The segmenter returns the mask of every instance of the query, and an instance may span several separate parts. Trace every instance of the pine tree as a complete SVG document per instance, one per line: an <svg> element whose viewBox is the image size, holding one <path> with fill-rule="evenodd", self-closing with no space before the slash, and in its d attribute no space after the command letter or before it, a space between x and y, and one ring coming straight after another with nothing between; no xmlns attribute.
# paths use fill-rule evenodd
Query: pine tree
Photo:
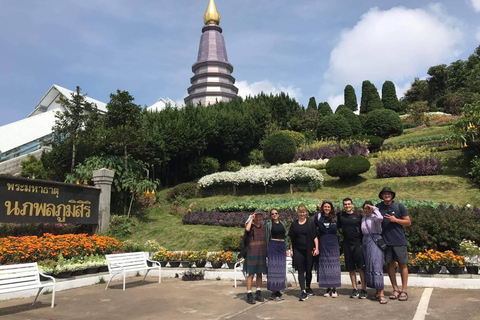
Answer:
<svg viewBox="0 0 480 320"><path fill-rule="evenodd" d="M391 81L385 81L382 87L382 97L383 107L387 109L394 110L392 111L399 112L400 110L400 106L399 101L396 94L396 89L394 83Z"/></svg>
<svg viewBox="0 0 480 320"><path fill-rule="evenodd" d="M325 116L333 114L333 112L328 102L320 102L318 106L318 113L322 115L323 116Z"/></svg>
<svg viewBox="0 0 480 320"><path fill-rule="evenodd" d="M310 97L308 105L306 110L308 111L317 110L317 105L316 101L314 97Z"/></svg>
<svg viewBox="0 0 480 320"><path fill-rule="evenodd" d="M344 102L347 107L353 111L357 111L358 110L358 106L356 94L354 89L353 86L349 85L347 85L344 90Z"/></svg>
<svg viewBox="0 0 480 320"><path fill-rule="evenodd" d="M368 104L369 90L371 83L370 81L366 80L362 82L362 92L360 110L360 114L366 114L368 111Z"/></svg>

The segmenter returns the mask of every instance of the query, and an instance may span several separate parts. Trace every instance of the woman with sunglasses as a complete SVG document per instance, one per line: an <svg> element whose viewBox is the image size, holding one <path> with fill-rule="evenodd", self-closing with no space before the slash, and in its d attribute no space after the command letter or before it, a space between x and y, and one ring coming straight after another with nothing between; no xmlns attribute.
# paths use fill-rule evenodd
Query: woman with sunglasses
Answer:
<svg viewBox="0 0 480 320"><path fill-rule="evenodd" d="M298 273L298 281L301 289L301 293L299 301L304 301L308 299L308 295L315 295L310 287L312 279L312 269L315 257L318 256L319 251L318 247L317 228L311 219L307 219L307 210L305 205L299 205L297 211L298 219L292 222L289 231L290 245L290 249L293 254L293 265Z"/></svg>
<svg viewBox="0 0 480 320"><path fill-rule="evenodd" d="M277 209L270 209L270 215L271 219L266 222L266 231L267 253L268 262L267 281L267 289L272 291L270 299L276 301L283 300L282 294L280 291L286 287L285 280L286 282L286 252L288 244L287 243L286 228L283 222L279 220L279 214Z"/></svg>
<svg viewBox="0 0 480 320"><path fill-rule="evenodd" d="M329 297L336 298L338 295L336 288L341 286L341 270L340 257L339 242L337 234L337 229L336 216L332 202L328 201L322 201L319 212L315 217L315 222L317 226L319 235L319 239L320 255L318 265L318 275L319 287L328 289L327 290L323 297Z"/></svg>

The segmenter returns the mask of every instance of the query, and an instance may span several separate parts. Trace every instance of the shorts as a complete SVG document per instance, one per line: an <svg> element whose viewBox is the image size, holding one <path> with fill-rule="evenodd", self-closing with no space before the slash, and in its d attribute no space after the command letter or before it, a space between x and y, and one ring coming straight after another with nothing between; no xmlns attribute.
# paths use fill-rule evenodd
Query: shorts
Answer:
<svg viewBox="0 0 480 320"><path fill-rule="evenodd" d="M408 259L408 253L407 246L393 246L387 245L387 247L385 251L384 250L385 258L385 262L388 263L396 261L396 262L401 263L407 263Z"/></svg>
<svg viewBox="0 0 480 320"><path fill-rule="evenodd" d="M358 269L364 269L365 267L365 263L362 245L360 244L350 245L352 244L345 244L343 245L343 249L345 260L345 266L347 271L354 271Z"/></svg>

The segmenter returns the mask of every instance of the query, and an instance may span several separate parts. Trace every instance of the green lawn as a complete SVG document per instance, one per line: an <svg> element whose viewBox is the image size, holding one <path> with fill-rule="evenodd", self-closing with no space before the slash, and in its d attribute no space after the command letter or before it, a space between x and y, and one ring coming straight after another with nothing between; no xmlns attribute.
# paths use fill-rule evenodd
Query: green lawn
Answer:
<svg viewBox="0 0 480 320"><path fill-rule="evenodd" d="M431 126L433 127L428 127L420 129L415 130L409 129L404 130L403 134L399 136L393 137L385 140L385 143L392 144L402 144L411 140L429 137L444 135L450 133L450 126Z"/></svg>

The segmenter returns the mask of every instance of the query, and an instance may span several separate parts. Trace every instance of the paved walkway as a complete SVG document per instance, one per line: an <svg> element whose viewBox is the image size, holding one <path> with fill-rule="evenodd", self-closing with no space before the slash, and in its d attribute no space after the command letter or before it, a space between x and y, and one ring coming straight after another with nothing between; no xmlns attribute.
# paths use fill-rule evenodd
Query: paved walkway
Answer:
<svg viewBox="0 0 480 320"><path fill-rule="evenodd" d="M280 302L270 301L249 306L245 301L245 287L233 288L233 281L206 281L185 282L178 279L163 279L161 284L155 283L153 278L149 278L146 283L141 283L141 278L128 279L126 292L122 291L121 282L116 282L105 292L105 284L100 284L58 292L55 309L50 308L51 294L41 295L35 306L31 306L33 298L11 300L0 302L0 319L62 320L79 319L166 319L170 320L181 319L231 319L235 320L248 319L317 319L327 316L342 319L410 319L421 320L480 319L480 290L412 288L409 291L410 298L408 302L391 301L386 305L381 305L376 301L349 299L350 289L340 289L338 298L334 299L321 296L314 296L303 302L298 301L299 290L294 288L284 294L285 300ZM264 298L268 297L268 292L264 291ZM314 289L315 293L320 293L320 289Z"/></svg>

